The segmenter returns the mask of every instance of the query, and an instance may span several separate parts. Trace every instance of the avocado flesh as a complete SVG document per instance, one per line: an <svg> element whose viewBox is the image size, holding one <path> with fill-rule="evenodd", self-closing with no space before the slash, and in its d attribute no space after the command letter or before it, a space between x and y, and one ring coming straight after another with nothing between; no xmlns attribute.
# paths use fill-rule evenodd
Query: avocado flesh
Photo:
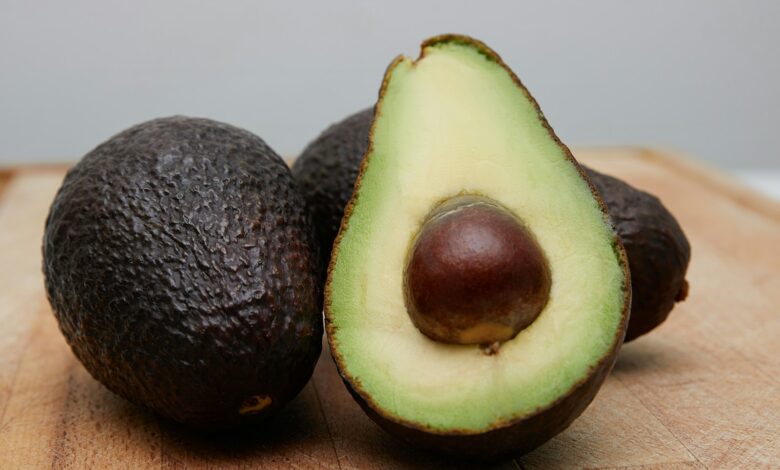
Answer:
<svg viewBox="0 0 780 470"><path fill-rule="evenodd" d="M631 341L651 331L665 321L676 303L685 299L689 287L685 277L690 258L690 244L676 219L657 197L634 187L615 177L603 174L581 165L587 176L602 197L627 254L631 273L632 295L632 306L625 342ZM335 239L345 207L351 196L360 165L367 148L374 109L368 108L353 114L326 129L308 145L293 165L293 173L312 210L323 253L329 253ZM327 263L328 257L324 256L323 261Z"/></svg>
<svg viewBox="0 0 780 470"><path fill-rule="evenodd" d="M48 297L63 333L76 356L95 378L119 395L171 419L205 429L233 426L269 415L295 396L310 378L321 349L321 284L319 252L308 211L283 160L256 135L228 125L204 119L173 117L149 121L123 131L88 153L67 175L51 207L46 224L43 247L45 279Z"/></svg>
<svg viewBox="0 0 780 470"><path fill-rule="evenodd" d="M424 42L421 58L414 62L402 56L387 70L376 111L369 148L333 250L326 290L326 323L331 349L343 377L372 415L388 421L384 428L392 430L395 426L437 435L475 435L530 422L582 388L595 389L613 360L624 333L629 291L624 255L600 205L567 149L553 135L532 98L493 52L474 40L459 36L444 36ZM509 209L533 232L549 262L552 278L550 300L536 321L500 347L499 353L488 357L478 346L449 345L429 340L414 327L405 309L401 277L409 244L425 217L440 201L464 193L490 197ZM497 444L492 452L518 450L530 443L510 442L503 447ZM568 406L571 416L552 421L568 424L584 407ZM562 429L550 430L539 424L542 441ZM587 404L593 397L589 392L577 402Z"/></svg>

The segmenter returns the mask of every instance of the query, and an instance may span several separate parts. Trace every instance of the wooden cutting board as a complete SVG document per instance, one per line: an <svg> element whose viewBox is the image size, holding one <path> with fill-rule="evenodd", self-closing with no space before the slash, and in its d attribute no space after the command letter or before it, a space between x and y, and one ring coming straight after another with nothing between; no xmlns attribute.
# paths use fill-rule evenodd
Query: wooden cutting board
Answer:
<svg viewBox="0 0 780 470"><path fill-rule="evenodd" d="M691 240L693 255L689 273L691 295L660 329L624 347L615 368L591 406L569 429L529 455L497 464L502 468L636 467L647 468L780 468L780 206L697 164L667 153L637 149L587 149L575 153L581 161L659 195L680 221ZM22 167L0 172L0 468L212 468L216 467L311 468L454 468L456 463L407 448L386 435L364 415L345 390L326 350L321 357L312 381L288 407L262 430L206 438L160 419L123 401L94 381L72 355L59 332L43 291L40 246L45 215L64 174L64 167Z"/></svg>

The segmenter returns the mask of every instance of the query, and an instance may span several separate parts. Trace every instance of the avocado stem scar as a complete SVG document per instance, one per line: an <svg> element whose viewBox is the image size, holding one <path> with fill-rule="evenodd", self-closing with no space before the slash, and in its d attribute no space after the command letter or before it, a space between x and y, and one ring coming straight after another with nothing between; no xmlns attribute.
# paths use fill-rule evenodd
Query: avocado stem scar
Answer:
<svg viewBox="0 0 780 470"><path fill-rule="evenodd" d="M485 355L490 356L498 354L501 345L499 341L496 341L489 344L485 344L481 345L481 347L482 351Z"/></svg>
<svg viewBox="0 0 780 470"><path fill-rule="evenodd" d="M256 396L251 396L244 400L238 412L242 415L247 415L259 413L270 405L271 405L272 401L271 397L267 396L255 395Z"/></svg>

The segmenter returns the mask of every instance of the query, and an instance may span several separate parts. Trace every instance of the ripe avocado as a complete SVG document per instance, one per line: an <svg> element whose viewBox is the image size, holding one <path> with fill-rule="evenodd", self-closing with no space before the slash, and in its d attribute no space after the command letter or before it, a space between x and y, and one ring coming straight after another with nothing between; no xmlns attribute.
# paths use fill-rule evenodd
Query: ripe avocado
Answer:
<svg viewBox="0 0 780 470"><path fill-rule="evenodd" d="M674 217L657 197L635 188L616 178L597 172L582 165L583 169L602 197L627 253L632 279L632 307L625 342L630 341L652 330L664 321L677 302L685 299L688 288L685 276L690 258L690 246L682 229ZM351 196L362 158L368 147L368 141L374 110L370 108L354 114L328 128L309 144L293 165L293 173L313 212L325 263L339 228L344 209Z"/></svg>
<svg viewBox="0 0 780 470"><path fill-rule="evenodd" d="M205 119L171 117L149 121L127 129L95 148L70 170L54 200L46 222L43 249L46 290L61 330L77 357L95 378L119 395L174 420L202 428L225 428L268 415L295 396L309 379L322 346L320 257L310 214L284 161L257 136L236 127Z"/></svg>
<svg viewBox="0 0 780 470"><path fill-rule="evenodd" d="M627 253L632 280L632 308L625 341L630 341L653 330L666 319L676 303L687 297L689 287L685 277L691 254L689 242L677 221L656 196L633 187L619 179L589 169L585 169L608 208L614 225Z"/></svg>
<svg viewBox="0 0 780 470"><path fill-rule="evenodd" d="M325 322L330 348L342 378L366 412L389 432L413 444L452 454L483 458L530 451L567 427L589 404L611 368L624 337L630 303L630 282L624 249L610 224L603 204L567 148L557 139L532 97L494 51L469 37L449 35L426 40L416 61L400 56L388 68L381 88L366 153L333 248L325 291Z"/></svg>

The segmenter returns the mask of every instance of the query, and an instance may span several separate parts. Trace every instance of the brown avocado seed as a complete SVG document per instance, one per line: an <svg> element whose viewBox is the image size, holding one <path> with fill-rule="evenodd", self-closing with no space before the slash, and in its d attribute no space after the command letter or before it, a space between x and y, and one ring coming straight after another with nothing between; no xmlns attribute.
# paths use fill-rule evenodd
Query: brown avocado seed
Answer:
<svg viewBox="0 0 780 470"><path fill-rule="evenodd" d="M549 298L551 279L548 263L540 247L532 235L517 217L491 199L474 195L462 195L451 198L435 208L423 224L410 249L404 274L404 293L407 310L413 323L423 334L436 341L460 344L491 344L508 340L532 323L543 309Z"/></svg>

